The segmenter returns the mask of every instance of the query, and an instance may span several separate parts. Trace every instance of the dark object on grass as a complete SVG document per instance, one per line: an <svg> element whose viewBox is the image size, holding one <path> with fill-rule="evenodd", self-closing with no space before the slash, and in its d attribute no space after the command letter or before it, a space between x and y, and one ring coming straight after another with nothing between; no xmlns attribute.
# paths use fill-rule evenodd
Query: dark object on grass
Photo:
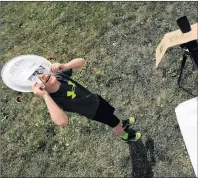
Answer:
<svg viewBox="0 0 198 178"><path fill-rule="evenodd" d="M181 86L180 84L182 76L182 73L186 63L187 58L190 57L191 60L194 68L198 68L198 44L197 40L193 40L193 41L188 42L180 45L181 47L184 51L182 62L181 61L180 74L178 80L178 84L180 88L181 88L190 94L194 96L196 96L186 89ZM191 31L191 27L189 22L186 16L183 16L177 20L177 23L182 33L187 33Z"/></svg>
<svg viewBox="0 0 198 178"><path fill-rule="evenodd" d="M15 99L16 103L20 104L22 102L21 97L22 99L22 92L17 92L16 101Z"/></svg>

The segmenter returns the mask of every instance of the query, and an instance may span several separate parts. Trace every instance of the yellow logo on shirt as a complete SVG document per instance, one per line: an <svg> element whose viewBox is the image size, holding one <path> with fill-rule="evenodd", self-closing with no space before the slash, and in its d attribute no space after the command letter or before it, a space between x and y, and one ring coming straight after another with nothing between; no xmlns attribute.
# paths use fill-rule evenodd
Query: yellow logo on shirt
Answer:
<svg viewBox="0 0 198 178"><path fill-rule="evenodd" d="M76 85L72 82L70 81L68 81L68 85L72 85L72 91L67 91L67 96L70 97L70 95L73 100L76 96L75 91L75 89Z"/></svg>

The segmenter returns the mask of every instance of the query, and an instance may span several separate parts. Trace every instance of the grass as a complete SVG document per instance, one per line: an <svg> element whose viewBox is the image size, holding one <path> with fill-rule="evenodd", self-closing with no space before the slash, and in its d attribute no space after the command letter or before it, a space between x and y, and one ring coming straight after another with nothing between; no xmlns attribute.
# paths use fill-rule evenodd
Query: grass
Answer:
<svg viewBox="0 0 198 178"><path fill-rule="evenodd" d="M118 116L122 119L134 115L137 121L133 128L141 131L143 135L142 142L128 145L124 144L119 138L115 136L107 126L86 119L78 115L70 113L70 125L65 128L55 126L50 120L43 101L31 94L25 94L22 103L18 105L14 102L15 92L7 88L0 80L1 104L1 135L2 177L56 177L132 177L136 178L145 177L189 177L195 176L176 119L174 108L180 103L193 97L178 88L176 84L180 65L181 49L177 47L170 49L161 64L158 70L154 69L155 63L154 57L156 47L165 33L178 29L175 21L185 14L193 25L197 19L196 2L1 2L1 63L5 63L13 57L24 54L37 54L45 57L56 56L58 62L65 63L74 58L81 57L86 58L86 67L81 71L76 72L73 77L93 92L100 94L119 110ZM184 74L184 86L188 86L196 93L196 72L192 73L189 61Z"/></svg>

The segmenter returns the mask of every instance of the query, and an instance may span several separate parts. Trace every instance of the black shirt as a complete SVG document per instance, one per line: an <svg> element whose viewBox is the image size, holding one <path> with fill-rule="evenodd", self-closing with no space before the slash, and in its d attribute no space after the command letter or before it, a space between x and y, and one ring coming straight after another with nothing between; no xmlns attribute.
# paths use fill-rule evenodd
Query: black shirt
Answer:
<svg viewBox="0 0 198 178"><path fill-rule="evenodd" d="M87 117L88 118L92 119L95 117L97 109L99 104L99 100L97 95L92 93L81 85L75 81L70 78L72 74L72 69L68 70L66 70L58 72L55 75L57 79L61 84L59 89L56 93L51 93L50 95L57 105L65 111L78 113L79 114Z"/></svg>

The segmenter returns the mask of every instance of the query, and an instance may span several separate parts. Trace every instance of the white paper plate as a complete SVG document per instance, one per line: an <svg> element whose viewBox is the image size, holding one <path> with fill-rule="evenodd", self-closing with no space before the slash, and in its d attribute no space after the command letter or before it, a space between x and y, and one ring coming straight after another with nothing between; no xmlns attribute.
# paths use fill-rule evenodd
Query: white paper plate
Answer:
<svg viewBox="0 0 198 178"><path fill-rule="evenodd" d="M35 55L20 55L22 56L18 56L12 59L4 65L1 71L1 76L4 83L10 88L17 91L24 92L32 92L32 86L35 81L39 82L40 81L37 76L36 78L35 72L37 69L42 70L46 73L50 73L50 70L51 62L46 59L43 57Z"/></svg>

